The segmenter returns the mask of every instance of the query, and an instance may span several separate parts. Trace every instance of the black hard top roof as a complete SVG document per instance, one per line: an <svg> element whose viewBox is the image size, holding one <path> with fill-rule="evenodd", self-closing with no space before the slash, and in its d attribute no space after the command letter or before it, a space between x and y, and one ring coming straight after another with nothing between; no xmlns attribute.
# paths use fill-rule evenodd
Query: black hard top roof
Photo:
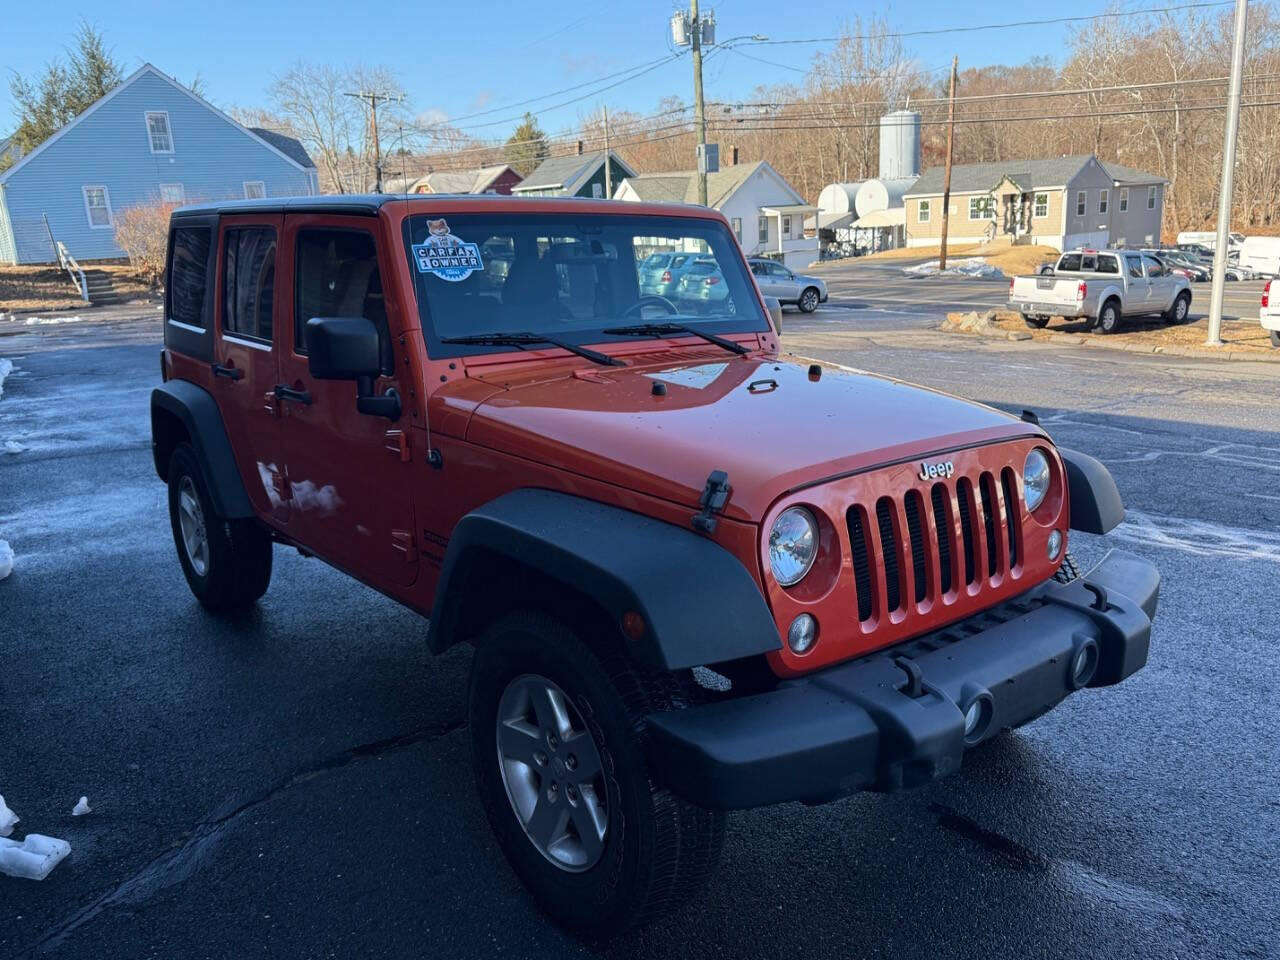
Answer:
<svg viewBox="0 0 1280 960"><path fill-rule="evenodd" d="M336 194L330 195L274 197L248 200L242 199L188 205L177 208L173 213L173 217L266 213L323 213L357 215L376 215L383 205L408 202L417 205L427 205L441 200L491 203L496 200L519 206L531 206L550 203L563 204L627 213L642 213L653 204L635 204L603 199L556 196L502 196L490 194ZM705 208L676 204L663 204L663 212L680 213L681 207L705 212Z"/></svg>

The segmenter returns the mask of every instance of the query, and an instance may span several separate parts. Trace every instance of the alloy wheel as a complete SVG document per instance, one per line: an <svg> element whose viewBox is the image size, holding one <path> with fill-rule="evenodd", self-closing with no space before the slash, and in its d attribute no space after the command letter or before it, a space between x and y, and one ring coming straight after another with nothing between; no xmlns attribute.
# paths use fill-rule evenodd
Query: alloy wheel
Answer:
<svg viewBox="0 0 1280 960"><path fill-rule="evenodd" d="M191 567L200 576L205 576L209 568L209 544L201 504L191 477L183 475L179 486L178 503L179 523L183 542Z"/></svg>
<svg viewBox="0 0 1280 960"><path fill-rule="evenodd" d="M609 825L607 794L599 750L579 711L558 684L539 675L525 674L510 681L499 702L496 723L496 745L501 775L511 807L531 843L549 862L568 872L584 872L596 864L603 854Z"/></svg>

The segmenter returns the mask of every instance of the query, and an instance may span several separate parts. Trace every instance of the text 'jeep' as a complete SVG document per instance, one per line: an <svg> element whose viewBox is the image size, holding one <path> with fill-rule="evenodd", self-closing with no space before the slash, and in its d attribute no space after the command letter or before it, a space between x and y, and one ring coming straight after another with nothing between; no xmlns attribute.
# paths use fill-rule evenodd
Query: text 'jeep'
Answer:
<svg viewBox="0 0 1280 960"><path fill-rule="evenodd" d="M251 606L267 590L275 542L312 554L430 618L425 640L434 652L473 642L468 716L478 790L500 845L518 874L553 917L580 930L603 932L649 918L687 898L716 863L726 811L787 801L822 803L856 791L905 789L958 770L965 750L1041 715L1079 688L1114 685L1145 665L1160 579L1150 563L1116 550L1084 574L1066 552L1068 528L1104 534L1124 516L1112 477L1096 459L1057 448L1036 422L893 380L786 359L769 312L724 217L703 208L572 200L377 196L282 199L182 208L172 216L161 384L152 395L155 468L167 484L176 552L195 597L215 613ZM645 260L678 251L709 265L690 284L645 287Z"/></svg>

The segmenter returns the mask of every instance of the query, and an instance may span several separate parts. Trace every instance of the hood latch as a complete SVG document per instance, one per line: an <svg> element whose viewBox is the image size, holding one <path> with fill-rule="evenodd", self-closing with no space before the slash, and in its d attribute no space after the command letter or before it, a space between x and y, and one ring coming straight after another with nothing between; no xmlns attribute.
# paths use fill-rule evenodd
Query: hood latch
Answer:
<svg viewBox="0 0 1280 960"><path fill-rule="evenodd" d="M717 521L713 513L722 511L729 498L731 490L726 471L717 470L710 473L700 497L701 511L692 517L691 522L694 529L711 535L716 529Z"/></svg>

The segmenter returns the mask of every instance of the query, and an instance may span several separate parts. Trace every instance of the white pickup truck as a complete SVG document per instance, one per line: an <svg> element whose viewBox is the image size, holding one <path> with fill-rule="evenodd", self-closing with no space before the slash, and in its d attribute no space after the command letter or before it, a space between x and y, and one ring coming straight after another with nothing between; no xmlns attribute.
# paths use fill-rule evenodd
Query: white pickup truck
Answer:
<svg viewBox="0 0 1280 960"><path fill-rule="evenodd" d="M1260 322L1262 327L1269 332L1270 340L1273 347L1280 348L1280 301L1280 287L1275 280L1268 280L1264 288L1261 299ZM1272 296L1273 285L1277 285L1276 296Z"/></svg>
<svg viewBox="0 0 1280 960"><path fill-rule="evenodd" d="M1043 328L1053 316L1091 319L1095 330L1105 333L1115 332L1124 316L1161 315L1170 323L1180 323L1186 320L1192 299L1189 280L1173 273L1155 256L1131 250L1088 250L1065 252L1052 269L1042 274L1016 276L1010 280L1009 306L1022 314L1029 327Z"/></svg>

